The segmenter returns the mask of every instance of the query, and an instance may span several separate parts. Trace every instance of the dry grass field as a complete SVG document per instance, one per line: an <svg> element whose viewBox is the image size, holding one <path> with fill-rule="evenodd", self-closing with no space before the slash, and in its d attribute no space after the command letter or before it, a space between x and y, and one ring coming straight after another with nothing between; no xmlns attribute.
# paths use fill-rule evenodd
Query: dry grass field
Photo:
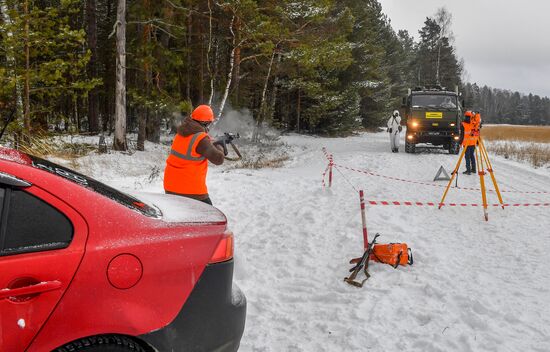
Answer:
<svg viewBox="0 0 550 352"><path fill-rule="evenodd" d="M485 140L489 141L493 140L512 141L520 141L542 143L550 143L550 126L523 126L501 125L487 125L482 128L482 135Z"/></svg>
<svg viewBox="0 0 550 352"><path fill-rule="evenodd" d="M550 126L521 126L499 125L489 125L482 128L482 137L488 142L487 147L490 152L509 158L518 160L527 161L535 167L542 167L550 164Z"/></svg>

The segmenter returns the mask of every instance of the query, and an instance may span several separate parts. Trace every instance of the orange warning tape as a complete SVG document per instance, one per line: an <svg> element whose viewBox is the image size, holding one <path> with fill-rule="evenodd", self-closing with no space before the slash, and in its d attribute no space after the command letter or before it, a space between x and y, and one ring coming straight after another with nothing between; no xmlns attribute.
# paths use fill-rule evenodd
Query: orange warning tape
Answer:
<svg viewBox="0 0 550 352"><path fill-rule="evenodd" d="M446 186L444 185L426 182L411 180L404 179L380 174L370 171L346 166L339 164L333 163L333 166L339 168L348 170L373 176L380 177L396 181L409 183L429 186L434 187L445 188ZM550 194L550 192L542 191L525 191L505 190L501 190L500 193L507 193L530 194ZM471 191L482 191L478 188L462 187L451 187L454 189L466 190ZM330 160L332 158L332 154L328 154L327 150L323 146L322 150L326 158ZM493 192L495 190L487 190Z"/></svg>
<svg viewBox="0 0 550 352"><path fill-rule="evenodd" d="M460 207L466 207L470 206L475 207L480 207L484 204L470 203L448 203L426 202L400 201L385 201L369 200L366 202L370 205L395 206L420 206L437 207L441 206ZM546 207L550 206L550 203L505 203L501 204L495 203L493 204L487 204L487 206L492 207Z"/></svg>

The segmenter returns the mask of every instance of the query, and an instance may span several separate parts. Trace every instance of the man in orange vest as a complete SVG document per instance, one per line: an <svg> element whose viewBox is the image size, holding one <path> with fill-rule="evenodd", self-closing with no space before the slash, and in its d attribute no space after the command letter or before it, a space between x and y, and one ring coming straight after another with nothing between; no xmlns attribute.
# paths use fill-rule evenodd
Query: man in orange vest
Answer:
<svg viewBox="0 0 550 352"><path fill-rule="evenodd" d="M224 157L224 151L222 142L212 142L207 132L210 125L213 122L214 116L212 109L207 105L200 105L191 113L190 117L185 118L181 125L177 128L177 133L172 144L171 150L166 162L166 166L164 174L164 188L166 193L179 195L199 200L212 205L207 189L206 182L206 178L209 161L216 165L223 165Z"/></svg>
<svg viewBox="0 0 550 352"><path fill-rule="evenodd" d="M471 111L466 111L464 115L464 119L461 125L460 132L460 139L459 141L466 150L465 152L466 166L466 170L462 173L469 175L472 173L476 174L475 148L477 141L477 137L474 132L474 125L471 121L474 115Z"/></svg>

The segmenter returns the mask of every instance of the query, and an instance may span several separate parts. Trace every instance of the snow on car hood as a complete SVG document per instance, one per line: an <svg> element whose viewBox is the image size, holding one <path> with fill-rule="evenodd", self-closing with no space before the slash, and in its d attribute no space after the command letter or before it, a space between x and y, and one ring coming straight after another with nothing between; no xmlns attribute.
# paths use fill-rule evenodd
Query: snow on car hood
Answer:
<svg viewBox="0 0 550 352"><path fill-rule="evenodd" d="M224 214L216 208L200 201L181 196L165 194L138 192L132 192L131 195L142 201L158 208L162 213L162 220L169 222L194 223L215 223L226 222L226 218Z"/></svg>

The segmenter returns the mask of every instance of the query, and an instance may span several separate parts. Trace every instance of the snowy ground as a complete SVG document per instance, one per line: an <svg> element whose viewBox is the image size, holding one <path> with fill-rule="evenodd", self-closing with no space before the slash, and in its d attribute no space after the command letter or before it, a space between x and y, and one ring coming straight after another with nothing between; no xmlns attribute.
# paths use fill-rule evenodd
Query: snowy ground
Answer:
<svg viewBox="0 0 550 352"><path fill-rule="evenodd" d="M336 171L332 189L321 189L321 175L327 164L321 149L324 145L334 156L336 163L393 176L430 183L441 164L450 171L458 158L439 151L424 150L421 154L392 154L385 132L340 139L331 139L296 136L283 137L292 148L291 157L283 168L252 170L211 167L208 182L212 200L227 216L236 237L236 260L235 279L248 298L247 326L241 344L242 351L550 351L550 271L546 269L550 259L550 208L521 207L489 210L489 222L484 221L481 209L472 207L436 209L432 207L370 206L366 209L369 234L380 233L379 242L406 242L413 248L414 266L396 268L372 263L370 271L372 276L361 290L342 282L349 268L348 259L362 255L362 238L358 196L351 186L365 190L367 199L439 202L443 188L413 184L342 170L349 183ZM131 156L118 154L88 156L77 160L80 170L121 189L162 192L162 171L169 146L147 144L148 152L137 152ZM501 190L550 191L550 171L495 157L492 161ZM504 201L525 203L550 202L550 194L504 193ZM451 189L447 201L454 202L481 203L480 192ZM459 186L478 187L478 177L459 175ZM497 202L492 192L489 202Z"/></svg>

